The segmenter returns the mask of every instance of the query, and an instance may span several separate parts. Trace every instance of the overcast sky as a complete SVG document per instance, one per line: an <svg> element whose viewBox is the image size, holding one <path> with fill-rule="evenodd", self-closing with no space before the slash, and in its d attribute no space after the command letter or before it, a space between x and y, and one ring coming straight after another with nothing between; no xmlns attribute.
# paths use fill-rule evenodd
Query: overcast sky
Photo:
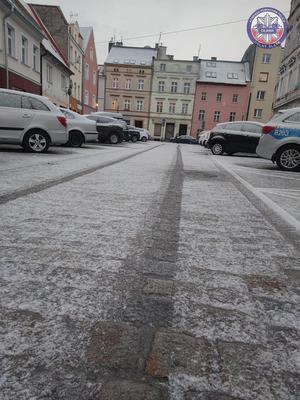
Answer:
<svg viewBox="0 0 300 400"><path fill-rule="evenodd" d="M149 45L154 46L158 42L160 33L239 20L248 18L252 12L261 7L270 6L278 9L283 12L290 10L290 0L239 0L113 0L64 0L59 2L54 0L31 0L32 2L42 4L59 4L69 22L71 13L76 14L80 26L93 26L97 50L98 63L103 63L107 54L109 39L115 35L116 40L123 38L124 45L131 46L142 46ZM192 59L193 55L197 55L200 50L200 58L209 58L215 56L221 59L234 60L240 60L245 50L250 43L246 30L246 22L240 22L235 24L165 35L161 35L161 42L167 46L168 54L173 54L178 59ZM143 35L154 35L150 37L138 39L128 39L130 38Z"/></svg>

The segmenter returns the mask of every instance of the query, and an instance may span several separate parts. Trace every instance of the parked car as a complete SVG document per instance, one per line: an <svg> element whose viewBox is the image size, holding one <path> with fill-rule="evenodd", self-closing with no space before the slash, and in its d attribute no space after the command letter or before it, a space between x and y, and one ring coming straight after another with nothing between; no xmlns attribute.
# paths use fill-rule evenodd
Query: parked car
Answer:
<svg viewBox="0 0 300 400"><path fill-rule="evenodd" d="M17 144L23 146L24 149L31 152L42 153L46 152L50 145L57 145L64 144L68 141L67 124L67 119L55 105L45 97L18 91L6 89L0 89L0 143Z"/></svg>
<svg viewBox="0 0 300 400"><path fill-rule="evenodd" d="M99 116L96 112L88 115L84 115L89 119L95 121L96 121L96 126L98 133L98 140L103 143L108 142L112 144L116 144L122 142L124 138L123 127L121 122L113 118L105 116Z"/></svg>
<svg viewBox="0 0 300 400"><path fill-rule="evenodd" d="M291 109L279 111L262 129L262 134L256 151L259 156L276 162L277 166L282 170L291 171L300 171L300 107Z"/></svg>
<svg viewBox="0 0 300 400"><path fill-rule="evenodd" d="M176 136L170 139L170 142L179 143L194 144L198 144L197 140L193 137L188 135L179 135L181 136Z"/></svg>
<svg viewBox="0 0 300 400"><path fill-rule="evenodd" d="M198 141L199 144L205 147L206 147L206 145L208 141L211 131L203 131L200 135Z"/></svg>
<svg viewBox="0 0 300 400"><path fill-rule="evenodd" d="M231 155L238 152L249 153L256 153L256 149L261 135L263 124L257 122L243 121L238 121L236 122L229 122L217 124L211 131L207 145L215 155L221 155L224 153Z"/></svg>
<svg viewBox="0 0 300 400"><path fill-rule="evenodd" d="M128 127L127 131L124 131L125 136L125 140L127 141L131 140L133 142L138 142L136 141L140 140L140 132L136 127L129 125L126 126Z"/></svg>
<svg viewBox="0 0 300 400"><path fill-rule="evenodd" d="M146 141L150 140L150 132L147 130L143 128L140 128L136 127L136 128L139 132L140 136L139 134L139 140L143 142L148 142Z"/></svg>
<svg viewBox="0 0 300 400"><path fill-rule="evenodd" d="M89 142L93 142L98 140L98 133L97 129L96 122L89 119L77 113L70 110L64 108L60 108L60 110L66 117L68 121L68 131L69 139L66 145L73 147L81 147L83 143Z"/></svg>

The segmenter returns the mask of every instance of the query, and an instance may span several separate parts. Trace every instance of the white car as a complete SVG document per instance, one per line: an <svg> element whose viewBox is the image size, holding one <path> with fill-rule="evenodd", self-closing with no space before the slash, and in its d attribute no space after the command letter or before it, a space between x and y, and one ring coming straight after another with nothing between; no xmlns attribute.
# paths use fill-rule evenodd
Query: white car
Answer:
<svg viewBox="0 0 300 400"><path fill-rule="evenodd" d="M150 140L150 132L147 130L143 128L141 128L135 127L136 130L138 130L140 135L140 139L139 140L143 142L148 142L146 141Z"/></svg>
<svg viewBox="0 0 300 400"><path fill-rule="evenodd" d="M65 115L68 121L68 131L69 139L67 145L74 147L81 147L83 143L92 142L96 142L98 139L98 133L97 129L96 122L68 109L60 108L61 112Z"/></svg>
<svg viewBox="0 0 300 400"><path fill-rule="evenodd" d="M199 136L198 143L201 145L205 147L208 141L210 134L211 131L203 131Z"/></svg>
<svg viewBox="0 0 300 400"><path fill-rule="evenodd" d="M279 111L262 129L262 135L259 141L256 151L259 156L263 158L269 159L276 163L281 170L292 171L300 171L300 107L291 109Z"/></svg>
<svg viewBox="0 0 300 400"><path fill-rule="evenodd" d="M0 143L9 144L15 144L23 146L27 151L41 153L47 151L50 145L57 145L64 144L68 141L67 124L67 119L54 104L45 97L23 92L6 89L0 89Z"/></svg>

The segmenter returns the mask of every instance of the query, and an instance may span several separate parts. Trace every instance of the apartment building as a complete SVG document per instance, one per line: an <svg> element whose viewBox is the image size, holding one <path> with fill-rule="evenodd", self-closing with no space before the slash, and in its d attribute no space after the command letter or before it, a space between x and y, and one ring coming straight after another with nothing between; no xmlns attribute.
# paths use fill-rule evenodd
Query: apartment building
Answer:
<svg viewBox="0 0 300 400"><path fill-rule="evenodd" d="M149 124L151 83L152 77L152 69L153 59L157 53L157 49L147 46L143 48L123 46L123 43L110 43L109 48L109 52L104 65L105 83L105 111L116 111L120 112L127 117L131 124L143 128L148 128Z"/></svg>
<svg viewBox="0 0 300 400"><path fill-rule="evenodd" d="M152 81L149 129L155 140L168 140L175 135L183 135L190 134L191 128L193 106L196 83L198 76L198 64L197 57L192 60L174 60L173 56L166 54L166 47L159 45L157 56L153 63L153 77Z"/></svg>
<svg viewBox="0 0 300 400"><path fill-rule="evenodd" d="M93 29L92 27L80 27L80 32L83 39L83 48L84 52L83 71L83 113L86 114L97 111L97 102L98 68L96 50Z"/></svg>
<svg viewBox="0 0 300 400"><path fill-rule="evenodd" d="M192 134L195 138L202 130L210 130L218 123L239 120L245 120L247 115L247 111L250 88L249 63L218 60L213 56L210 60L202 59L199 63L199 78L197 79L192 122Z"/></svg>
<svg viewBox="0 0 300 400"><path fill-rule="evenodd" d="M291 5L290 14L288 20L289 29L288 30L283 57L280 65L278 82L276 86L273 108L274 112L276 112L281 109L291 108L300 106L300 0L292 0Z"/></svg>
<svg viewBox="0 0 300 400"><path fill-rule="evenodd" d="M279 68L283 53L283 49L279 46L269 49L261 48L252 44L247 49L242 59L242 62L249 62L250 76L251 80L249 101L246 119L252 121L258 121L264 123L269 121L273 114L272 106L274 97L275 87L278 80Z"/></svg>
<svg viewBox="0 0 300 400"><path fill-rule="evenodd" d="M24 3L17 0L13 3L6 0L1 0L0 5L0 87L29 92L36 94L41 94L41 59L40 61L41 49L40 44L43 38L43 35L39 27Z"/></svg>

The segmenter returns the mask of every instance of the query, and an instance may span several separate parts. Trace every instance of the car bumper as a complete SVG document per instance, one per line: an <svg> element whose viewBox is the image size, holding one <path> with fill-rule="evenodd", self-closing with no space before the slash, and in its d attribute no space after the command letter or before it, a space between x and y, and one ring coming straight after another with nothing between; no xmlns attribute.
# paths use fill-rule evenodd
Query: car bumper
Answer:
<svg viewBox="0 0 300 400"><path fill-rule="evenodd" d="M50 134L51 144L54 145L58 145L65 144L68 142L69 138L68 132L66 130L64 131L52 131Z"/></svg>
<svg viewBox="0 0 300 400"><path fill-rule="evenodd" d="M272 136L268 134L263 134L260 139L257 147L256 150L257 155L263 158L267 159L272 160L274 155L276 152L279 146L278 140L277 140Z"/></svg>

